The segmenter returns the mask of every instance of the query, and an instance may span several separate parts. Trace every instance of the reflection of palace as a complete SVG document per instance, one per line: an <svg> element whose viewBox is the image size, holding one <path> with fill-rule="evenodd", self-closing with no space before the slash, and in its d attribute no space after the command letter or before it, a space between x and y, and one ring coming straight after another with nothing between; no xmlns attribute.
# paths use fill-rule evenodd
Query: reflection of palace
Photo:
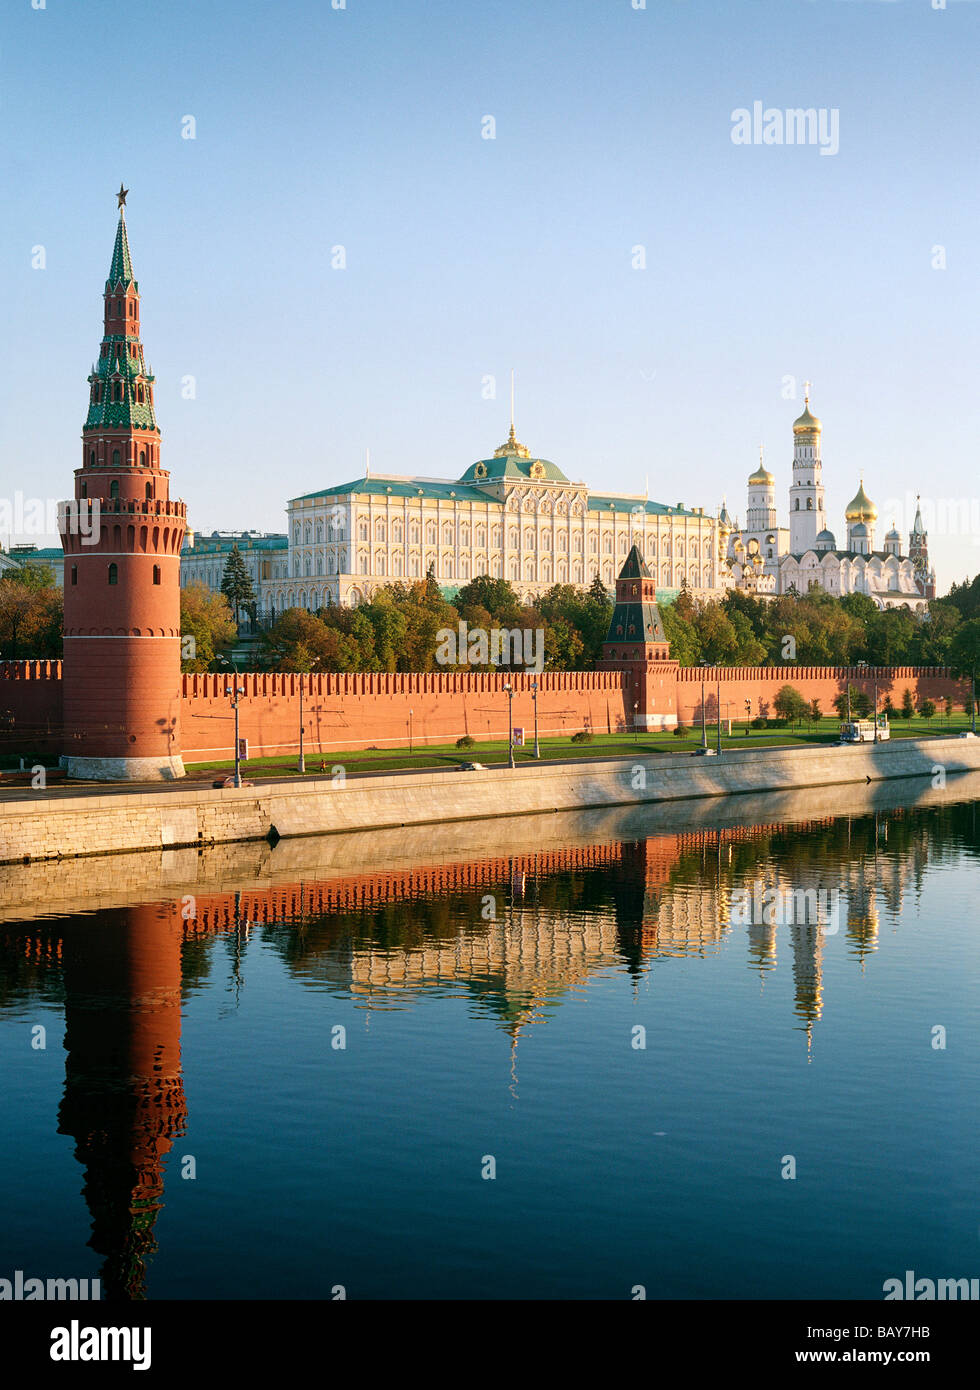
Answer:
<svg viewBox="0 0 980 1390"><path fill-rule="evenodd" d="M861 963L876 946L879 910L899 911L909 876L922 873L933 842L900 818L828 818L808 824L702 829L415 867L198 893L193 920L182 920L180 895L162 903L114 907L78 918L50 917L40 900L37 921L0 923L0 1009L33 997L64 998L66 1065L57 1131L73 1138L91 1221L90 1247L102 1258L101 1281L110 1299L143 1297L169 1154L171 1182L176 1170L173 1142L184 1133L187 1112L181 1072L181 990L211 971L206 952L219 936L232 938L238 961L259 933L296 979L377 1008L448 986L468 994L478 1013L495 1017L511 1039L605 969L641 975L651 963L716 955L726 938L740 946L748 967L768 979L781 951L793 977L793 1013L809 1044L823 1008L826 915L822 907L781 925L757 913L742 927L733 926L733 894L757 882L789 892L819 892L835 881L847 906L839 921L852 957ZM482 915L489 899L496 915Z"/></svg>

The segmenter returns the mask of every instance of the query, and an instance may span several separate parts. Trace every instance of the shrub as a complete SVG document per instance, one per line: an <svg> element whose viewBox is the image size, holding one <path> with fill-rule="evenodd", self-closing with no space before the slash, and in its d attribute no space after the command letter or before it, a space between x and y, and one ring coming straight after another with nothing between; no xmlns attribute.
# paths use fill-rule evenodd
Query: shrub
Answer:
<svg viewBox="0 0 980 1390"><path fill-rule="evenodd" d="M768 721L766 717L758 716L751 720L751 727L754 729L766 729L768 726Z"/></svg>
<svg viewBox="0 0 980 1390"><path fill-rule="evenodd" d="M783 717L778 717L776 718L771 718L767 720L767 727L773 729L783 729L789 726L790 720Z"/></svg>
<svg viewBox="0 0 980 1390"><path fill-rule="evenodd" d="M674 736L680 737L685 736L689 733L688 727L681 723L678 724L673 731Z"/></svg>
<svg viewBox="0 0 980 1390"><path fill-rule="evenodd" d="M931 699L924 699L919 706L919 713L924 719L928 720L934 717L936 712L936 705Z"/></svg>
<svg viewBox="0 0 980 1390"><path fill-rule="evenodd" d="M573 735L571 739L572 743L581 744L590 743L593 739L593 735L591 731L587 730L581 730Z"/></svg>
<svg viewBox="0 0 980 1390"><path fill-rule="evenodd" d="M467 749L475 746L475 741L471 736L465 735L456 741L455 747Z"/></svg>

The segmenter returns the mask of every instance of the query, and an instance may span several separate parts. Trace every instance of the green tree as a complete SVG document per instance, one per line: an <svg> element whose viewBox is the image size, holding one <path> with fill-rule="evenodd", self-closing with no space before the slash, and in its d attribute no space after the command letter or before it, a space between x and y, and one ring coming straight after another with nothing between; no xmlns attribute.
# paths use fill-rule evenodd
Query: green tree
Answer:
<svg viewBox="0 0 980 1390"><path fill-rule="evenodd" d="M915 714L915 708L914 699L911 690L906 687L903 693L902 706L901 712L904 719L910 722Z"/></svg>
<svg viewBox="0 0 980 1390"><path fill-rule="evenodd" d="M224 595L212 593L203 583L195 582L180 590L180 605L182 652L181 669L186 672L205 671L210 669L218 653L231 647L236 639L236 628L228 602Z"/></svg>
<svg viewBox="0 0 980 1390"><path fill-rule="evenodd" d="M778 691L773 702L774 708L778 716L787 720L800 722L807 717L810 711L810 704L796 688L789 684L785 684Z"/></svg>
<svg viewBox="0 0 980 1390"><path fill-rule="evenodd" d="M923 699L920 703L919 708L919 712L922 717L927 720L931 720L936 714L936 703L930 699Z"/></svg>
<svg viewBox="0 0 980 1390"><path fill-rule="evenodd" d="M28 565L20 571L6 572L0 583L0 656L12 660L58 658L62 652L63 620L63 594L54 586L50 571Z"/></svg>
<svg viewBox="0 0 980 1390"><path fill-rule="evenodd" d="M227 598L233 613L236 626L238 626L240 609L254 610L255 594L251 577L236 543L234 544L227 560L220 587L221 593Z"/></svg>

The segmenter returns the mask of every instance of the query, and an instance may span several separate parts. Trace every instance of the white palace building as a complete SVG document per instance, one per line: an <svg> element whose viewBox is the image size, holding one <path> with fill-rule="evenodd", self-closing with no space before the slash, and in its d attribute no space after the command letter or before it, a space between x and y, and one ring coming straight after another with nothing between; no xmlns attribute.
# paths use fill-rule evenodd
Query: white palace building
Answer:
<svg viewBox="0 0 980 1390"><path fill-rule="evenodd" d="M629 494L591 492L585 482L571 482L553 462L537 457L516 439L513 422L507 442L451 480L366 472L351 482L323 487L288 501L286 533L189 533L181 554L181 585L198 581L217 591L232 547L237 545L252 575L260 614L267 622L293 606L313 611L332 605L356 606L386 584L423 579L430 568L447 597L479 574L508 580L522 600L531 600L558 583L587 588L598 574L610 592L631 546L636 542L657 580L658 599L668 601L686 586L697 599L717 598L733 587L764 596L806 591L813 583L833 594L866 593L881 607L904 606L923 612L935 591L925 533L918 515L905 556L897 530L889 530L882 549L875 549L876 510L861 487L846 511L847 539L842 548L827 528L820 452L821 422L809 412L809 399L795 424L789 527L778 524L775 477L762 465L749 478L745 527L732 520L724 505L718 518L679 502L672 506Z"/></svg>

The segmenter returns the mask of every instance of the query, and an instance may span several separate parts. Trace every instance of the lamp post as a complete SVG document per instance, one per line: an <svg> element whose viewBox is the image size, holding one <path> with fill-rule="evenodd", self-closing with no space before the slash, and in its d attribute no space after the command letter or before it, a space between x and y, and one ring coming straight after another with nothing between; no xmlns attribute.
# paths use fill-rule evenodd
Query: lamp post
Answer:
<svg viewBox="0 0 980 1390"><path fill-rule="evenodd" d="M722 750L722 722L720 692L720 675L718 675L716 667L717 694L716 692L717 712L717 753L720 757Z"/></svg>
<svg viewBox="0 0 980 1390"><path fill-rule="evenodd" d="M414 712L411 708L409 711L409 748L410 756L413 752L413 718Z"/></svg>
<svg viewBox="0 0 980 1390"><path fill-rule="evenodd" d="M875 668L874 685L874 743L879 742L878 711L878 685L877 668Z"/></svg>
<svg viewBox="0 0 980 1390"><path fill-rule="evenodd" d="M305 773L304 734L303 706L304 684L304 676L301 671L300 675L299 698L299 743L298 772L301 774Z"/></svg>
<svg viewBox="0 0 980 1390"><path fill-rule="evenodd" d="M233 704L235 723L235 762L234 783L236 788L241 788L242 784L241 775L240 737L239 697L246 692L238 683L240 678L236 663L229 662L227 658L219 657L218 659L225 665L231 665L235 679ZM232 687L226 685L225 695L232 695Z"/></svg>
<svg viewBox="0 0 980 1390"><path fill-rule="evenodd" d="M513 690L512 686L508 681L503 688L508 695L509 703L509 723L508 744L509 756L508 765L512 770L515 766L513 747L513 723L512 712Z"/></svg>
<svg viewBox="0 0 980 1390"><path fill-rule="evenodd" d="M636 743L638 739L637 721L638 717L638 702L634 702L633 706L634 718L634 742Z"/></svg>
<svg viewBox="0 0 980 1390"><path fill-rule="evenodd" d="M751 701L748 699L745 700L746 714L746 735L748 737L751 720Z"/></svg>
<svg viewBox="0 0 980 1390"><path fill-rule="evenodd" d="M531 685L534 715L534 756L537 760L540 756L538 730L538 722L537 699L539 686L536 678Z"/></svg>
<svg viewBox="0 0 980 1390"><path fill-rule="evenodd" d="M703 750L707 750L706 727L705 692L705 667L708 663L701 661L701 711L702 737L701 746Z"/></svg>

